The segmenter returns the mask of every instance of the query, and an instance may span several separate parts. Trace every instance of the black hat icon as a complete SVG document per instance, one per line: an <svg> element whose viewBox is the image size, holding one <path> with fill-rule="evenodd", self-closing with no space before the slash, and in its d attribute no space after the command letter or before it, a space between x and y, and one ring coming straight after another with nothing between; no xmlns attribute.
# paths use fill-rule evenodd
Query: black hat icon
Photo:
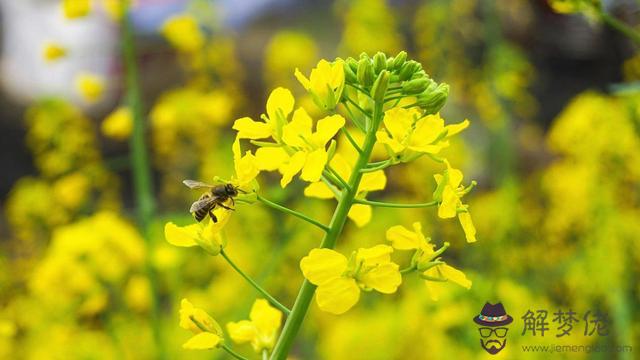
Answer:
<svg viewBox="0 0 640 360"><path fill-rule="evenodd" d="M482 309L480 314L474 317L473 321L480 325L486 326L490 326L494 327L507 325L511 323L514 319L509 315L507 315L502 303L492 304L487 302Z"/></svg>

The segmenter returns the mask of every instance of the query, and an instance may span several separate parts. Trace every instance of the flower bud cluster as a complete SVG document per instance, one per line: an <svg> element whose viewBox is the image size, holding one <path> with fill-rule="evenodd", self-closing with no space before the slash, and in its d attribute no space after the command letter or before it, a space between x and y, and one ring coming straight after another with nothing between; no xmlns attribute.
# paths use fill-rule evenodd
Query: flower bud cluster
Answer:
<svg viewBox="0 0 640 360"><path fill-rule="evenodd" d="M386 96L391 96L386 90L399 90L398 94L393 94L394 98L401 97L415 97L415 105L419 107L427 114L435 114L445 105L449 92L449 86L443 83L439 84L429 77L418 61L408 60L406 51L402 51L395 56L387 58L385 54L380 52L371 57L363 52L358 59L350 57L345 60L345 79L346 83L360 88L368 92L372 99L376 101L384 101Z"/></svg>

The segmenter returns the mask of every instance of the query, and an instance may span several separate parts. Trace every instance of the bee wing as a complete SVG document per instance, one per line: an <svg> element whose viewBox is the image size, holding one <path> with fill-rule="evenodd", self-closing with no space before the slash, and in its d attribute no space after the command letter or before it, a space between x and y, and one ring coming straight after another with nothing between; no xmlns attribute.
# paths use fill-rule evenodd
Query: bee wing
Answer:
<svg viewBox="0 0 640 360"><path fill-rule="evenodd" d="M191 189L213 188L215 186L213 185L202 182L194 180L192 180L186 179L188 180L183 180L183 184L190 188Z"/></svg>
<svg viewBox="0 0 640 360"><path fill-rule="evenodd" d="M211 196L194 202L191 206L189 212L193 213L211 206L212 203L216 203L217 197L215 196Z"/></svg>

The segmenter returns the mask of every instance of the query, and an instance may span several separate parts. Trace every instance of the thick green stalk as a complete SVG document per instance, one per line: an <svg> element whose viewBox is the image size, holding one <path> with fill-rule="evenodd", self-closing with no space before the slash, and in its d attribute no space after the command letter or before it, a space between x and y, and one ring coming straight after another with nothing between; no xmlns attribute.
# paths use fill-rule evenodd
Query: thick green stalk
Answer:
<svg viewBox="0 0 640 360"><path fill-rule="evenodd" d="M153 336L157 350L158 358L166 358L161 331L161 327L158 303L156 275L150 261L153 246L150 234L150 226L154 215L155 205L151 180L151 173L145 140L145 127L142 102L140 92L136 54L131 21L127 9L122 20L122 54L124 59L126 84L126 100L133 116L133 131L130 140L130 147L134 189L136 200L136 209L138 219L146 245L145 270L151 286L151 323Z"/></svg>
<svg viewBox="0 0 640 360"><path fill-rule="evenodd" d="M329 226L329 230L325 235L319 247L333 249L341 233L347 218L351 206L355 203L354 199L363 174L359 171L367 165L376 140L376 132L382 118L382 103L376 103L373 115L373 125L367 132L362 149L348 182L349 188L343 189L333 216ZM285 360L305 317L314 294L316 287L305 279L300 289L290 314L286 321L280 337L271 355L271 360Z"/></svg>

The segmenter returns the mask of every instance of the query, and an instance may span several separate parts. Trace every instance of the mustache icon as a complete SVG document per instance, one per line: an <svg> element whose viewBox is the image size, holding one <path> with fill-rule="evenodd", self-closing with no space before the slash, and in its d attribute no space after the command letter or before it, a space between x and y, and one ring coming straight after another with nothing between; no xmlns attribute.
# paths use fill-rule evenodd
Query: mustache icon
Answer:
<svg viewBox="0 0 640 360"><path fill-rule="evenodd" d="M484 345L487 347L492 347L497 348L502 346L501 342L497 340L493 340L493 339L485 342ZM491 346L492 343L495 343L495 345Z"/></svg>

